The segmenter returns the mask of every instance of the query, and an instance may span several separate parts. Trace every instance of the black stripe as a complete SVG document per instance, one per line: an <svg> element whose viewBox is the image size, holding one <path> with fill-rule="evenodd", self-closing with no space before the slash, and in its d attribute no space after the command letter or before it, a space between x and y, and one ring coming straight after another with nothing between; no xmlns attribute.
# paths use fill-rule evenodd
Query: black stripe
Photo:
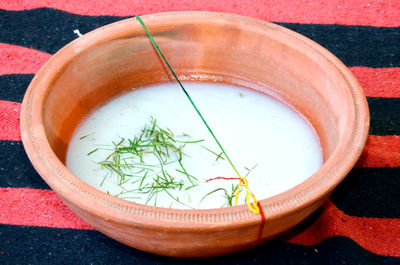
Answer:
<svg viewBox="0 0 400 265"><path fill-rule="evenodd" d="M367 98L370 109L370 119L371 117L370 126L370 134L375 135L400 135L400 98L376 98L370 97Z"/></svg>
<svg viewBox="0 0 400 265"><path fill-rule="evenodd" d="M47 185L37 173L28 159L24 149L21 142L13 141L0 141L0 187L28 188L49 189L48 185Z"/></svg>
<svg viewBox="0 0 400 265"><path fill-rule="evenodd" d="M311 264L398 264L400 258L381 256L373 254L365 250L350 239L345 237L336 237L330 238L315 246L306 246L284 243L274 240L247 251L221 257L204 259L179 259L162 257L145 253L125 246L94 231L32 227L1 225L0 230L0 264L7 264L97 264L180 264Z"/></svg>
<svg viewBox="0 0 400 265"><path fill-rule="evenodd" d="M388 67L400 66L400 27L387 27L383 28L362 26L326 25L312 25L283 23L279 24L295 31L315 41L323 46L334 54L348 66Z"/></svg>
<svg viewBox="0 0 400 265"><path fill-rule="evenodd" d="M13 74L9 75L0 75L0 100L4 100L18 102L22 102L22 100L26 90L34 75L32 74Z"/></svg>
<svg viewBox="0 0 400 265"><path fill-rule="evenodd" d="M122 17L102 16L86 16L76 15L53 9L45 8L20 11L12 11L0 10L0 42L8 43L28 47L47 52L52 54L65 45L78 37L73 31L77 29L83 34L101 26L123 19Z"/></svg>
<svg viewBox="0 0 400 265"><path fill-rule="evenodd" d="M326 25L281 23L280 24L300 33L316 41L339 57L346 65L351 66L388 67L400 66L400 48L398 44L400 40L400 28L386 28L358 26ZM125 17L97 16L84 16L72 14L57 10L45 8L21 11L10 11L0 10L0 42L15 44L33 48L53 54L63 46L77 37L73 32L74 29L79 29L81 33L85 33L100 26L123 19Z"/></svg>
<svg viewBox="0 0 400 265"><path fill-rule="evenodd" d="M400 194L399 190L400 184L400 167L394 168L354 168L344 181L340 184L331 197L332 201L345 213L349 215L363 217L392 218L400 218Z"/></svg>

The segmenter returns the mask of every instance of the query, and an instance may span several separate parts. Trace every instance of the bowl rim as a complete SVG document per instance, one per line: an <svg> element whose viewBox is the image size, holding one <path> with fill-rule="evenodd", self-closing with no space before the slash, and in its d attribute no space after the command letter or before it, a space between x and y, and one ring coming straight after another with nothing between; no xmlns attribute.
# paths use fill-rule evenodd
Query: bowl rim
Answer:
<svg viewBox="0 0 400 265"><path fill-rule="evenodd" d="M253 224L260 223L260 217L250 212L245 204L227 208L205 209L195 209L191 210L162 208L138 204L111 196L91 186L72 174L56 156L49 144L44 130L42 116L44 99L49 91L41 88L50 86L52 77L57 76L67 62L71 61L83 51L97 44L93 41L101 35L104 41L112 39L120 32L130 30L141 30L139 22L134 18L128 18L96 29L76 39L62 48L48 60L35 76L28 88L22 103L20 121L22 142L30 160L40 175L61 198L75 205L107 220L116 220L121 223L138 224L143 224L154 229L162 229L166 227L182 230L192 230L202 229L217 230L226 229L229 223L229 230ZM331 192L344 178L350 171L358 160L367 139L369 128L369 114L367 101L361 86L347 67L330 52L315 42L295 32L281 26L257 19L234 14L203 11L184 11L182 12L168 12L141 16L143 21L155 21L160 24L165 19L211 19L225 21L238 21L244 25L260 30L277 30L282 34L308 47L308 52L325 60L327 65L346 82L347 86L351 93L355 116L350 133L344 141L339 142L335 151L317 172L303 182L288 190L274 196L259 201L265 215L265 220L276 219L295 212L316 202ZM80 196L84 196L88 200L83 200Z"/></svg>

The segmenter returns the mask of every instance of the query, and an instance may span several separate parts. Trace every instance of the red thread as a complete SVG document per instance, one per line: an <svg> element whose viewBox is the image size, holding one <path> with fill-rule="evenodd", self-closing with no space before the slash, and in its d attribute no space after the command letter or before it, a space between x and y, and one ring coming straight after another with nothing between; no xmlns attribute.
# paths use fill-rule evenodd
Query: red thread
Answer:
<svg viewBox="0 0 400 265"><path fill-rule="evenodd" d="M265 222L265 215L259 201L257 201L257 206L258 206L261 219L260 226L257 237L256 244L257 246L260 242L261 244L262 235ZM240 180L240 178L236 177L231 177L231 178L219 176L217 177L208 179L204 182L209 182L215 180L221 180L219 179L226 180Z"/></svg>
<svg viewBox="0 0 400 265"><path fill-rule="evenodd" d="M236 177L231 177L231 178L219 176L218 177L212 178L205 180L206 183L214 180L221 180L219 179L226 180L240 180L240 178Z"/></svg>
<svg viewBox="0 0 400 265"><path fill-rule="evenodd" d="M261 205L259 201L258 200L257 205L258 207L260 212L261 220L260 227L258 233L256 244L257 246L260 242L261 244L262 235L265 222L265 217L264 212Z"/></svg>

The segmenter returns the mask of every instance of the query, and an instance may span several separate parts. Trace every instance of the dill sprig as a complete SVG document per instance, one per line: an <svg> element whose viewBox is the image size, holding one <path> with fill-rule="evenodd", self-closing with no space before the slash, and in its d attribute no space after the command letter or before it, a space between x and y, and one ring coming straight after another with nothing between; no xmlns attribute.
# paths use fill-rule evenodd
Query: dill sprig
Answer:
<svg viewBox="0 0 400 265"><path fill-rule="evenodd" d="M130 192L135 194L129 198L144 198L139 195L146 195L145 203L150 204L157 205L157 198L160 193L164 193L180 204L191 207L180 201L179 197L173 196L172 191L188 190L198 185L198 178L189 173L184 165L184 159L187 155L184 152L185 145L201 143L205 140L185 140L181 138L190 138L186 133L178 137L169 129L162 128L157 124L157 120L151 117L149 124L145 124L143 128L138 135L131 139L122 137L117 141L107 146L98 147L87 154L90 155L101 149L110 152L103 161L96 162L100 167L108 172L102 180L100 186L102 186L108 177L117 176L116 184L122 191L114 195L126 199ZM178 166L174 171L176 174L183 175L187 181L178 180L168 172L167 166L177 162Z"/></svg>

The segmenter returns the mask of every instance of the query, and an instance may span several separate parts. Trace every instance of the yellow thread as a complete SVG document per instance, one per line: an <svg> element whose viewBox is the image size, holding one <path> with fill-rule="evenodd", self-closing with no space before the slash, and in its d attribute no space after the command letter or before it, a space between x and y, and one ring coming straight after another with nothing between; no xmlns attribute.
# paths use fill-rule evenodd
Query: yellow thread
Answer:
<svg viewBox="0 0 400 265"><path fill-rule="evenodd" d="M243 177L240 176L239 184L238 189L235 195L235 207L237 204L239 195L241 190L241 186L243 185L245 187L246 191L246 202L248 206L249 210L256 214L260 214L260 210L258 206L258 202L254 195L250 192L247 179Z"/></svg>
<svg viewBox="0 0 400 265"><path fill-rule="evenodd" d="M234 170L239 178L239 182L238 189L235 195L235 201L234 205L236 206L238 201L239 194L240 194L242 184L245 187L246 191L246 202L248 206L249 210L256 214L259 214L260 212L258 205L257 206L258 202L257 199L255 197L250 191L247 179L246 177L242 177L240 174L229 159L228 157L227 158L228 160L231 164ZM225 156L228 156L226 154L225 153Z"/></svg>

